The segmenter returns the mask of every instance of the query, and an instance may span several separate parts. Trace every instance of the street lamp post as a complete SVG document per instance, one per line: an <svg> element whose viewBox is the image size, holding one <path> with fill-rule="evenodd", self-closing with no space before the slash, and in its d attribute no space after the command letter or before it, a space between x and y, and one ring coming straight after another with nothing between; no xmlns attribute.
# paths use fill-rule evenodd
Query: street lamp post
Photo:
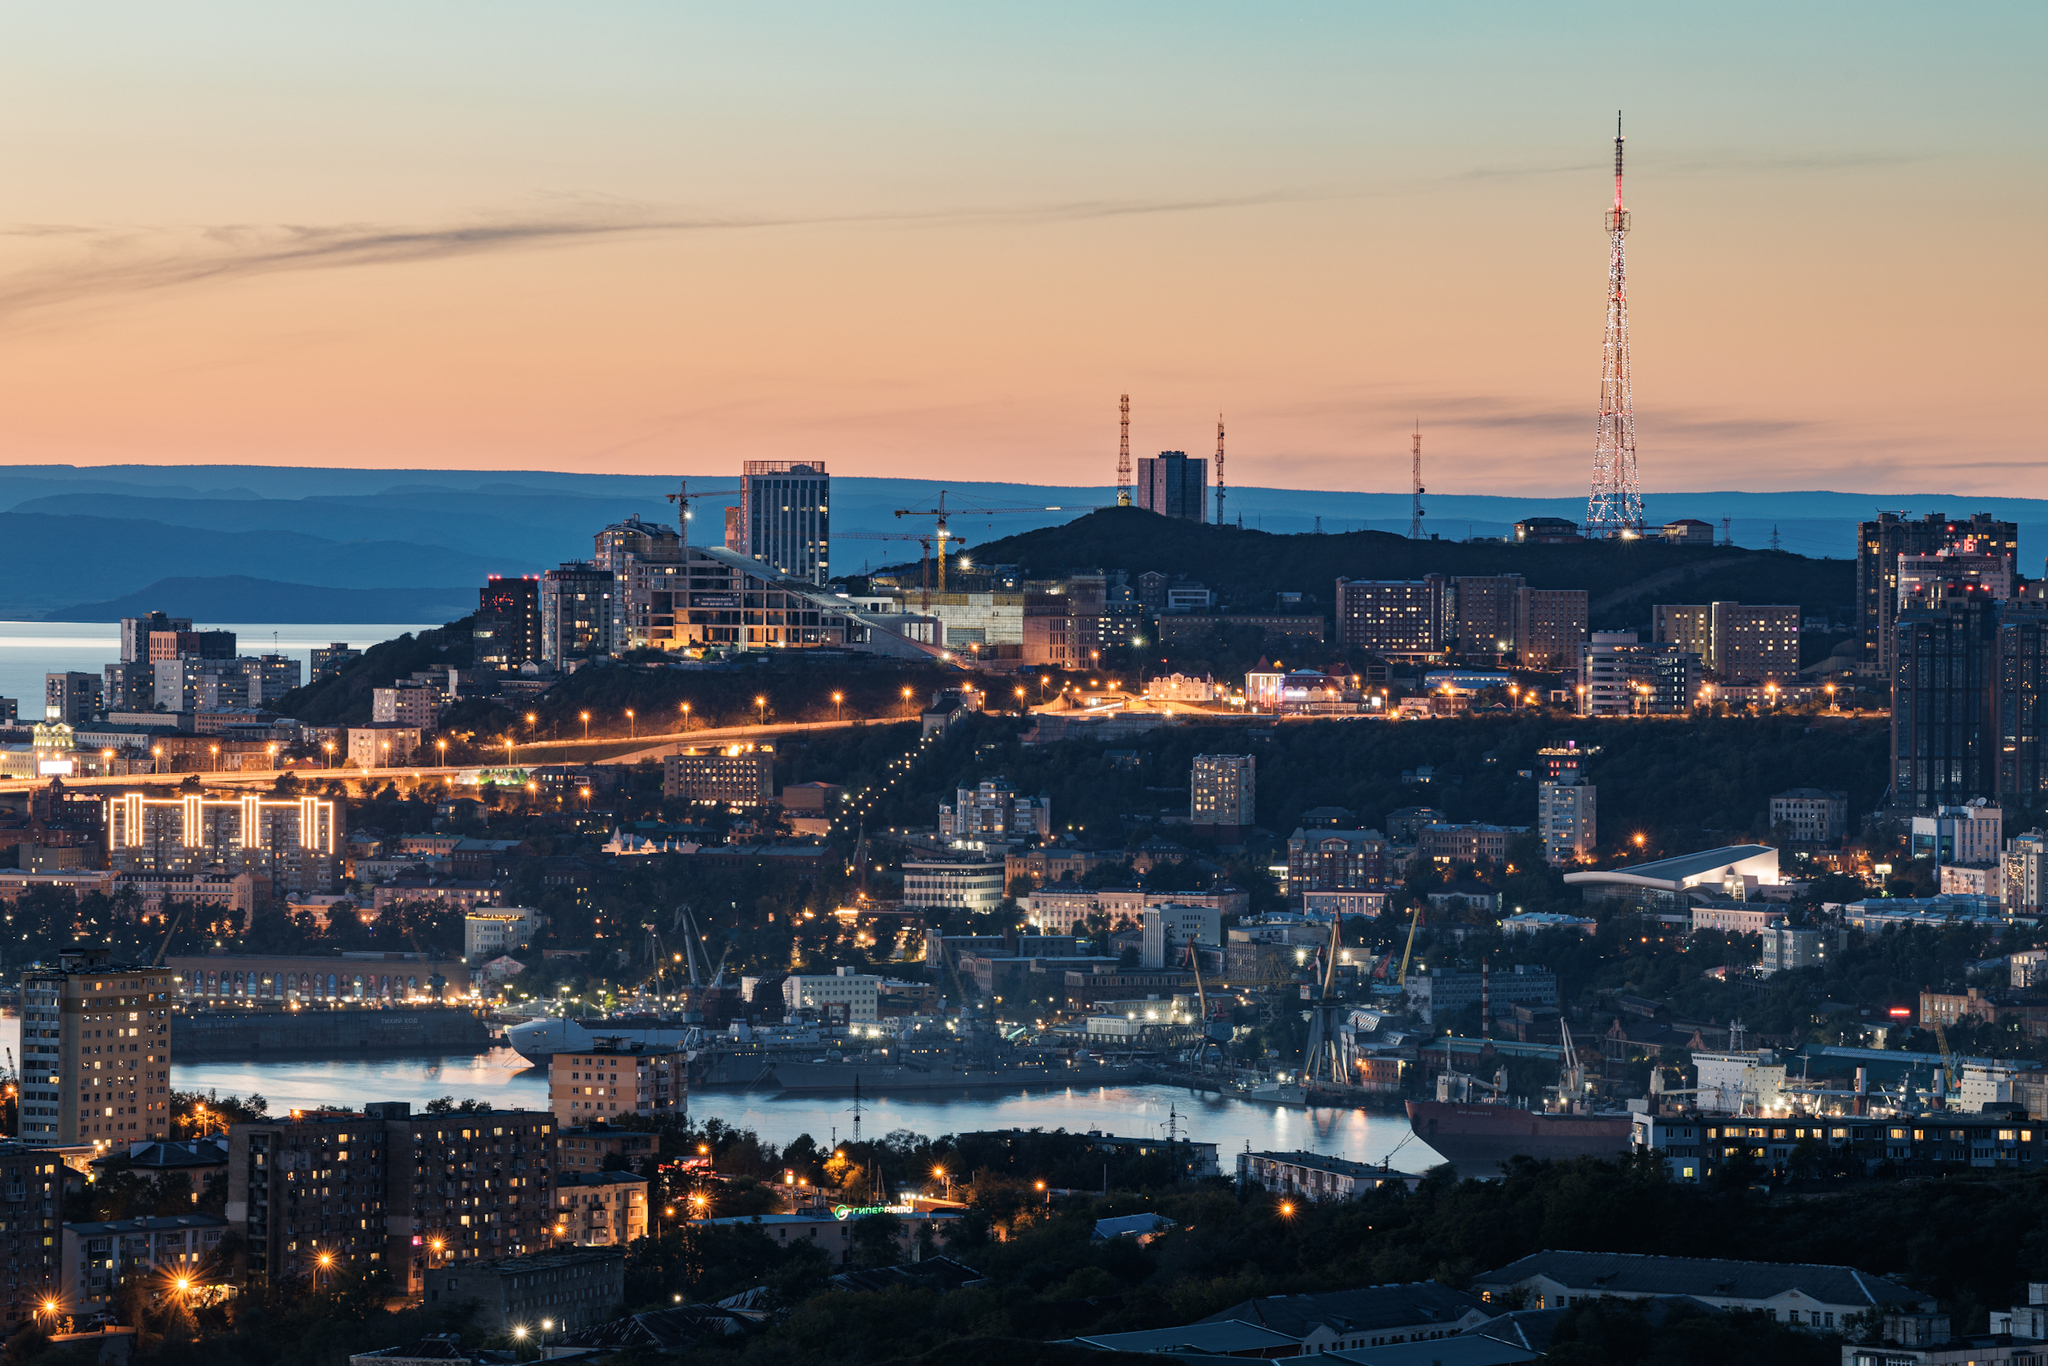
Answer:
<svg viewBox="0 0 2048 1366"><path fill-rule="evenodd" d="M624 711L629 723L629 738L637 740L637 721L634 709L629 708Z"/></svg>
<svg viewBox="0 0 2048 1366"><path fill-rule="evenodd" d="M754 700L757 708L757 724L765 725L765 708L766 700L765 695L757 695Z"/></svg>
<svg viewBox="0 0 2048 1366"><path fill-rule="evenodd" d="M836 691L830 695L835 707L835 723L843 719L842 705L843 701L843 693Z"/></svg>
<svg viewBox="0 0 2048 1366"><path fill-rule="evenodd" d="M901 691L905 709L904 713L907 718L910 713L910 700L912 696L912 689L906 685Z"/></svg>
<svg viewBox="0 0 2048 1366"><path fill-rule="evenodd" d="M682 718L682 731L687 732L690 721L691 704L686 701L679 704L679 708Z"/></svg>
<svg viewBox="0 0 2048 1366"><path fill-rule="evenodd" d="M580 716L584 731L584 739L587 741L589 737L589 731L590 713L587 711L581 711Z"/></svg>

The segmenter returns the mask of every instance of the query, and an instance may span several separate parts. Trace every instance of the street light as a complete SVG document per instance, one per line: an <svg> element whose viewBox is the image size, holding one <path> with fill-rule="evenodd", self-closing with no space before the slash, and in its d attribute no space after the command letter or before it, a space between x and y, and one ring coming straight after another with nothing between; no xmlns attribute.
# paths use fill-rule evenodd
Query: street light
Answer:
<svg viewBox="0 0 2048 1366"><path fill-rule="evenodd" d="M835 707L835 723L843 719L842 710L843 696L841 692L835 691L830 695Z"/></svg>
<svg viewBox="0 0 2048 1366"><path fill-rule="evenodd" d="M332 769L334 762L334 755L336 751L336 746L332 740L324 742L324 746L328 759L328 767ZM161 752L160 748L155 751L160 758Z"/></svg>
<svg viewBox="0 0 2048 1366"><path fill-rule="evenodd" d="M441 766L446 767L446 760L447 742L444 737L435 741L441 762Z"/></svg>
<svg viewBox="0 0 2048 1366"><path fill-rule="evenodd" d="M589 730L590 714L587 710L580 713L580 718L583 724L585 741L589 738Z"/></svg>
<svg viewBox="0 0 2048 1366"><path fill-rule="evenodd" d="M220 747L217 743L210 746L210 751L213 757L213 767L215 772L219 772L219 759Z"/></svg>
<svg viewBox="0 0 2048 1366"><path fill-rule="evenodd" d="M900 692L904 702L905 712L906 717L908 716L910 707L910 701L912 694L912 689L906 685Z"/></svg>
<svg viewBox="0 0 2048 1366"><path fill-rule="evenodd" d="M689 724L689 716L691 709L691 704L686 701L679 704L679 709L682 716L682 730L687 731Z"/></svg>
<svg viewBox="0 0 2048 1366"><path fill-rule="evenodd" d="M765 708L766 700L765 695L757 695L754 700L757 707L757 724L765 724Z"/></svg>
<svg viewBox="0 0 2048 1366"><path fill-rule="evenodd" d="M933 1170L934 1179L940 1179L944 1184L945 1198L950 1201L950 1173L942 1166L935 1166Z"/></svg>
<svg viewBox="0 0 2048 1366"><path fill-rule="evenodd" d="M625 709L625 714L629 721L629 739L637 739L637 728L636 713L632 708Z"/></svg>

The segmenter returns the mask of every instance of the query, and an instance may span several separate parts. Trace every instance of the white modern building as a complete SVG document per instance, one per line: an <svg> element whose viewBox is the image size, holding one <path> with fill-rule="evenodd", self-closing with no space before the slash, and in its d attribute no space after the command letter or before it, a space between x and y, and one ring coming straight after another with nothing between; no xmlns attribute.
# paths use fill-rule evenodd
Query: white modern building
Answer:
<svg viewBox="0 0 2048 1366"><path fill-rule="evenodd" d="M974 912L990 912L1004 899L1006 864L1002 859L950 861L930 860L905 861L902 865L903 905L912 907L956 908Z"/></svg>
<svg viewBox="0 0 2048 1366"><path fill-rule="evenodd" d="M881 978L841 967L832 975L791 975L783 981L784 1008L792 1012L801 1009L815 1010L823 1020L853 1024L873 1024L878 1019Z"/></svg>
<svg viewBox="0 0 2048 1366"><path fill-rule="evenodd" d="M530 944L543 919L539 911L529 907L511 906L473 906L465 914L464 923L465 959L472 964L486 961Z"/></svg>
<svg viewBox="0 0 2048 1366"><path fill-rule="evenodd" d="M1141 967L1155 970L1165 968L1170 958L1177 958L1189 942L1210 946L1220 946L1223 941L1220 911L1212 906L1198 906L1168 902L1147 907L1142 915Z"/></svg>

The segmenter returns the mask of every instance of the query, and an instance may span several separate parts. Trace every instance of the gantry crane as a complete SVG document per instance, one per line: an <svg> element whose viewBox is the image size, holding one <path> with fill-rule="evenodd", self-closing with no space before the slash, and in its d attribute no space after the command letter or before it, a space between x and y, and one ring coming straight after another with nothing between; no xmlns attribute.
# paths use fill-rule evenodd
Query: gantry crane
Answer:
<svg viewBox="0 0 2048 1366"><path fill-rule="evenodd" d="M666 500L677 504L680 537L682 545L688 546L688 523L691 516L690 502L695 499L710 497L729 497L740 496L741 490L716 490L691 493L687 488L687 480L680 480L677 492L665 495Z"/></svg>
<svg viewBox="0 0 2048 1366"><path fill-rule="evenodd" d="M935 516L934 539L936 543L938 592L945 592L946 558L946 542L951 536L947 526L950 514L981 515L1000 515L1049 512L1085 512L1097 510L1094 506L1059 506L947 507L947 489L938 492L936 508L910 508L895 510L894 515L899 518L906 516Z"/></svg>

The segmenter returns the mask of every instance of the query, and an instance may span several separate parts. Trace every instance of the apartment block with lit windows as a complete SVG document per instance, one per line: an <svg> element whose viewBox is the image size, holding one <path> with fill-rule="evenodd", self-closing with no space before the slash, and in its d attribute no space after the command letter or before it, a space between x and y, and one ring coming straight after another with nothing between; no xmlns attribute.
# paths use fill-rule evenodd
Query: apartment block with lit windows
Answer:
<svg viewBox="0 0 2048 1366"><path fill-rule="evenodd" d="M653 1116L684 1112L687 1096L687 1060L678 1048L638 1044L615 1047L603 1046L550 1057L549 1078L551 1110L562 1127L587 1125L596 1120L612 1121L622 1115Z"/></svg>
<svg viewBox="0 0 2048 1366"><path fill-rule="evenodd" d="M461 1264L500 1261L549 1247L555 1120L541 1110L414 1113L406 1102L375 1102L360 1111L295 1111L285 1119L231 1126L227 1220L246 1240L246 1275L252 1283L324 1282L328 1275L381 1267L406 1294L420 1295L428 1273Z"/></svg>
<svg viewBox="0 0 2048 1366"><path fill-rule="evenodd" d="M57 969L30 969L23 978L20 1138L42 1146L91 1145L102 1148L169 1137L170 1008L174 978L164 969L112 964L102 950L61 953Z"/></svg>
<svg viewBox="0 0 2048 1366"><path fill-rule="evenodd" d="M222 798L191 792L172 797L154 797L137 790L106 799L104 811L109 867L124 874L185 874L221 870L231 877L246 872L269 880L276 893L325 894L335 890L339 871L337 852L343 837L343 809L332 799L311 797L276 798L250 794Z"/></svg>
<svg viewBox="0 0 2048 1366"><path fill-rule="evenodd" d="M0 1138L0 1298L0 1334L31 1324L37 1313L68 1312L58 1294L59 1217L64 1188L64 1165L44 1146Z"/></svg>
<svg viewBox="0 0 2048 1366"><path fill-rule="evenodd" d="M623 1247L647 1235L649 1224L648 1178L621 1169L591 1172L559 1173L555 1180L552 1236L558 1245Z"/></svg>

